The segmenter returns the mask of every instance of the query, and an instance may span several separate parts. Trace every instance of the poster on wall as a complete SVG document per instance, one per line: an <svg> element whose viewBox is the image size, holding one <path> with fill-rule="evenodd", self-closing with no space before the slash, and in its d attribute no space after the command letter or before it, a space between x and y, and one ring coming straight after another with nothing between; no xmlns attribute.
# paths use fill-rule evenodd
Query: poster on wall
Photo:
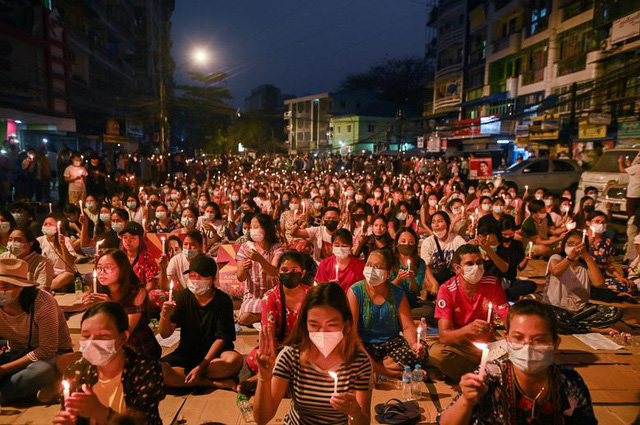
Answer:
<svg viewBox="0 0 640 425"><path fill-rule="evenodd" d="M492 158L491 157L487 158L470 158L470 170L468 178L475 180L491 179L493 176Z"/></svg>

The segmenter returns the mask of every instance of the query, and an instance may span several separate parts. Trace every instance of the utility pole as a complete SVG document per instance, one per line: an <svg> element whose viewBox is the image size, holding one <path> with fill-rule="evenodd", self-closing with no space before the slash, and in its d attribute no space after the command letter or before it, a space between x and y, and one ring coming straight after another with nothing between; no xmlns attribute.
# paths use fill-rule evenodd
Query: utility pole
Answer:
<svg viewBox="0 0 640 425"><path fill-rule="evenodd" d="M568 138L569 138L568 143L568 147L570 154L572 151L572 145L571 138L574 133L575 124L576 120L576 106L577 86L577 82L573 82L571 86L570 93L571 98L570 99L570 116Z"/></svg>

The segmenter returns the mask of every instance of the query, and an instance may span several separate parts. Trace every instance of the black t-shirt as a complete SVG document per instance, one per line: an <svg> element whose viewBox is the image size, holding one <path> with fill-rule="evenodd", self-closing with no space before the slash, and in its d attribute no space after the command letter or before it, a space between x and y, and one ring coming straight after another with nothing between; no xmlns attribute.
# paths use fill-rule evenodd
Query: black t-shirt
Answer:
<svg viewBox="0 0 640 425"><path fill-rule="evenodd" d="M176 306L171 321L181 328L180 342L176 351L191 359L202 360L214 342L219 339L226 340L223 351L233 350L236 337L233 312L233 304L230 296L216 288L214 298L207 304L202 307L190 290L186 289L175 295Z"/></svg>
<svg viewBox="0 0 640 425"><path fill-rule="evenodd" d="M499 257L507 263L509 267L506 273L502 274L502 276L512 281L516 279L518 265L525 259L525 251L522 242L514 239L507 248L501 242L496 251Z"/></svg>
<svg viewBox="0 0 640 425"><path fill-rule="evenodd" d="M499 231L500 230L499 221L492 215L494 214L489 214L482 217L478 220L478 229L488 226L493 228Z"/></svg>

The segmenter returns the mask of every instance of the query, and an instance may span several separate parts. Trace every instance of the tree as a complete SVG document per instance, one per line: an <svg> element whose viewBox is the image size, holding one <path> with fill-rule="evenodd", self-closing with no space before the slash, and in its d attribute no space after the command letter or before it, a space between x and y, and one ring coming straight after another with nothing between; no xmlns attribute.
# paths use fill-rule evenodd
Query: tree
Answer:
<svg viewBox="0 0 640 425"><path fill-rule="evenodd" d="M286 151L286 146L281 142L284 138L283 129L283 121L281 117L257 112L252 112L248 113L244 113L228 128L227 137L229 143L236 147L238 143L241 143L247 148L262 152Z"/></svg>
<svg viewBox="0 0 640 425"><path fill-rule="evenodd" d="M417 56L391 59L373 66L367 71L360 73L353 73L346 76L339 86L343 90L351 90L366 89L376 94L379 99L400 104L408 104L414 107L417 111L421 110L424 87L433 75L433 70L428 61L423 58Z"/></svg>
<svg viewBox="0 0 640 425"><path fill-rule="evenodd" d="M222 152L229 151L231 147L224 135L228 126L231 122L231 118L235 115L235 108L226 102L233 97L223 85L226 80L226 73L216 73L206 74L199 72L189 72L190 77L194 84L183 84L174 86L176 91L180 92L180 96L173 96L169 99L170 105L170 122L172 126L172 139L188 149L204 148L208 152Z"/></svg>

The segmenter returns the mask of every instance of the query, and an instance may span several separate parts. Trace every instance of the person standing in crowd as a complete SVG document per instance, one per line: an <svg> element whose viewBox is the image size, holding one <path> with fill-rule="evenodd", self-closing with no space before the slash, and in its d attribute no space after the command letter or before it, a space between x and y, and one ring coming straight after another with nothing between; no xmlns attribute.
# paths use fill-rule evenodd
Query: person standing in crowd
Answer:
<svg viewBox="0 0 640 425"><path fill-rule="evenodd" d="M624 158L620 155L618 158L619 169L621 173L625 173L629 176L629 180L626 193L626 211L629 219L633 217L640 206L640 155L636 155L633 159L627 158L629 157Z"/></svg>
<svg viewBox="0 0 640 425"><path fill-rule="evenodd" d="M86 169L83 165L83 161L81 155L78 153L73 153L71 156L72 163L65 168L63 176L68 185L68 203L70 204L77 205L79 200L85 201L86 193L87 195L85 180L88 174Z"/></svg>

